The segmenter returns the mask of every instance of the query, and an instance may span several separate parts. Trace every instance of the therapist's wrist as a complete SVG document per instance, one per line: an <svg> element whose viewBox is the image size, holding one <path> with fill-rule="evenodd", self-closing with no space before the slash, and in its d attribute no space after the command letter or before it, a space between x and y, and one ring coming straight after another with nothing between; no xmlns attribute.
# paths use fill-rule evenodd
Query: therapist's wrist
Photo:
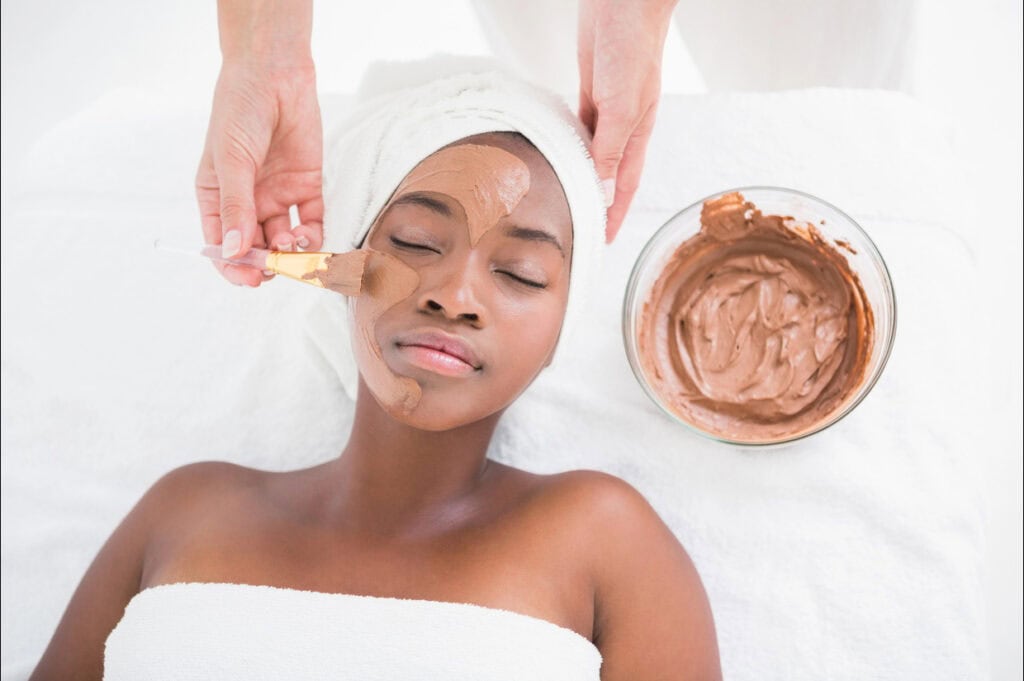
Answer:
<svg viewBox="0 0 1024 681"><path fill-rule="evenodd" d="M312 0L218 0L218 22L223 65L244 65L267 71L292 71L313 70L311 47L312 14Z"/></svg>

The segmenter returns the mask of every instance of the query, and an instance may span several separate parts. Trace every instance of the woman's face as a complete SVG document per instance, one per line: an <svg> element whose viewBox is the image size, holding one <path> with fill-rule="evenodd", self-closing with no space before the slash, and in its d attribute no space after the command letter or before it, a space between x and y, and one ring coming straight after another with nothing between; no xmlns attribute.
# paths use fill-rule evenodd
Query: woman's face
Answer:
<svg viewBox="0 0 1024 681"><path fill-rule="evenodd" d="M361 298L353 299L356 354L364 381L386 410L401 421L426 430L444 430L477 421L507 407L550 361L559 335L567 302L573 229L568 205L557 177L539 151L515 138L490 133L467 138L433 153L408 174L379 215L363 246L396 257L418 273L419 284L412 294L382 311ZM381 396L392 393L397 380L420 391L410 412Z"/></svg>

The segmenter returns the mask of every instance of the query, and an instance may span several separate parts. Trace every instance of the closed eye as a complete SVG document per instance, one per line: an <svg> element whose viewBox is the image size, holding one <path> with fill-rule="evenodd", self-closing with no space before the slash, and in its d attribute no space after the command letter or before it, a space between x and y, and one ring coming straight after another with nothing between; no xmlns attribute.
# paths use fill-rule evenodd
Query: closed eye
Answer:
<svg viewBox="0 0 1024 681"><path fill-rule="evenodd" d="M396 247L407 250L424 251L439 253L439 251L424 245L407 242L392 236L388 238ZM500 270L495 270L499 273L507 276L513 280L523 285L537 289L543 289L548 288L546 284L524 278L508 271Z"/></svg>
<svg viewBox="0 0 1024 681"><path fill-rule="evenodd" d="M406 242L391 236L390 240L396 247L408 250L423 250L438 253L435 249L423 245Z"/></svg>
<svg viewBox="0 0 1024 681"><path fill-rule="evenodd" d="M540 289L544 289L548 285L541 283L526 279L507 271L497 270L498 273L504 274L517 281L527 286Z"/></svg>

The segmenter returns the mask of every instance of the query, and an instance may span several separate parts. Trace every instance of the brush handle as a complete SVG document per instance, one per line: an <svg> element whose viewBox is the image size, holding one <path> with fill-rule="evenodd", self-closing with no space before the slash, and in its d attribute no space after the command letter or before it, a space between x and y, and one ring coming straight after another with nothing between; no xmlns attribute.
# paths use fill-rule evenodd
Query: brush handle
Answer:
<svg viewBox="0 0 1024 681"><path fill-rule="evenodd" d="M157 239L153 246L161 250L197 255L229 264L249 266L282 275L309 285L328 289L347 296L360 295L369 257L373 253L368 250L356 250L339 254L323 252L284 252L253 248L241 257L223 258L220 245L206 245L197 250L170 246Z"/></svg>
<svg viewBox="0 0 1024 681"><path fill-rule="evenodd" d="M199 255L214 260L231 264L251 266L262 270L267 268L267 260L272 251L258 248L251 248L244 256L229 258L223 258L221 246L215 245L206 245L197 250L192 247L187 248L179 246L168 244L162 239L158 239L153 242L156 249L170 252L181 253L194 256Z"/></svg>
<svg viewBox="0 0 1024 681"><path fill-rule="evenodd" d="M251 248L244 255L225 258L222 255L221 247L216 245L207 245L202 248L200 252L202 255L213 260L236 265L245 265L257 268L261 270L267 269L267 262L268 258L272 252L268 250L257 248Z"/></svg>

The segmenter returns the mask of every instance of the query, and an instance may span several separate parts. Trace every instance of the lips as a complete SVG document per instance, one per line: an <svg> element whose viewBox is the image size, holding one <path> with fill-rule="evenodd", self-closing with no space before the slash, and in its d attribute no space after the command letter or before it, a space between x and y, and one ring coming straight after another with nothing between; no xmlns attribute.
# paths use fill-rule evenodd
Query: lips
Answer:
<svg viewBox="0 0 1024 681"><path fill-rule="evenodd" d="M398 346L416 346L433 349L451 356L475 369L480 369L480 360L468 342L458 336L434 329L424 329L400 335L396 341Z"/></svg>

